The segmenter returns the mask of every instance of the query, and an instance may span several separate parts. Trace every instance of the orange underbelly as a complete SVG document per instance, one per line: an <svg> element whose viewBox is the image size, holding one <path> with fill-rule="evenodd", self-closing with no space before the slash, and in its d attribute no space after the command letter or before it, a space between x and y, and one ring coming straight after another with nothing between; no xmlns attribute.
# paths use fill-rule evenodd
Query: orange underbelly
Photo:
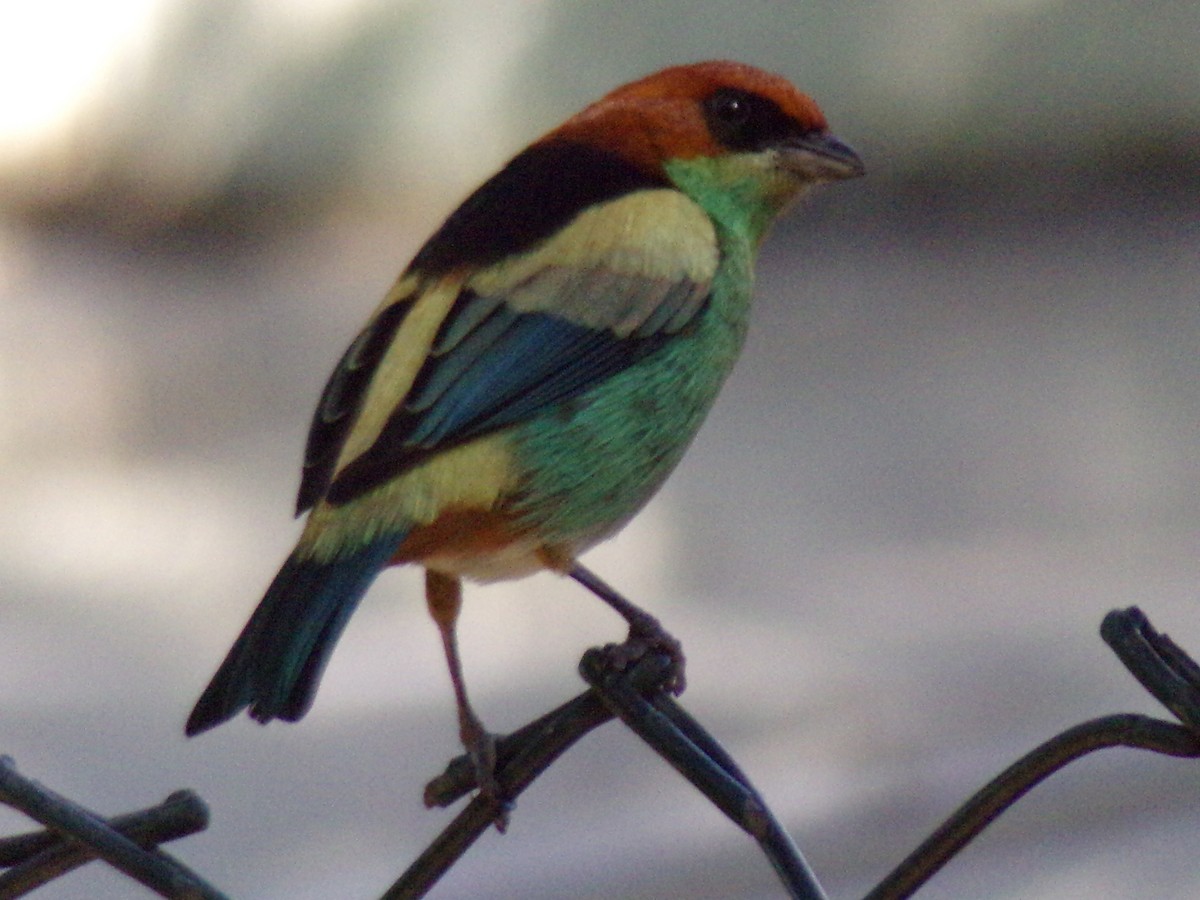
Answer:
<svg viewBox="0 0 1200 900"><path fill-rule="evenodd" d="M417 564L436 571L481 581L492 581L522 577L547 568L560 569L567 554L556 548L549 548L526 530L517 527L510 516L500 512L475 509L444 510L432 523L414 529L401 544L391 560L391 564Z"/></svg>

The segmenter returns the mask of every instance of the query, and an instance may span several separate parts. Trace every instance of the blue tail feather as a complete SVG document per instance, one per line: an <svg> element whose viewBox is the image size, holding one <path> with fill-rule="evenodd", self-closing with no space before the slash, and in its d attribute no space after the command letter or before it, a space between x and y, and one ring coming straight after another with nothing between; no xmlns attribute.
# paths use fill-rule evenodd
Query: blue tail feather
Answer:
<svg viewBox="0 0 1200 900"><path fill-rule="evenodd" d="M404 535L390 535L355 551L321 562L292 554L284 564L188 718L185 730L189 736L217 726L248 707L250 715L261 723L276 718L298 721L312 705L318 683L336 642L365 592L396 550Z"/></svg>

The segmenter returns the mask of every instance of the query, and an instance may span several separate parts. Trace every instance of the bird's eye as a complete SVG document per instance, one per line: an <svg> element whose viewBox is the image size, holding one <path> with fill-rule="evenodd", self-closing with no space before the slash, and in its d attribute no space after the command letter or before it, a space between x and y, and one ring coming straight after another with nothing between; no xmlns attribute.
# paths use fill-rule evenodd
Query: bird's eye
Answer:
<svg viewBox="0 0 1200 900"><path fill-rule="evenodd" d="M734 88L720 88L703 102L704 114L711 134L722 145L733 150L755 150L796 130L798 126L784 114L775 103L763 96Z"/></svg>
<svg viewBox="0 0 1200 900"><path fill-rule="evenodd" d="M742 98L734 94L719 94L714 97L712 108L714 115L728 125L736 127L743 125L749 117L750 111L749 104Z"/></svg>

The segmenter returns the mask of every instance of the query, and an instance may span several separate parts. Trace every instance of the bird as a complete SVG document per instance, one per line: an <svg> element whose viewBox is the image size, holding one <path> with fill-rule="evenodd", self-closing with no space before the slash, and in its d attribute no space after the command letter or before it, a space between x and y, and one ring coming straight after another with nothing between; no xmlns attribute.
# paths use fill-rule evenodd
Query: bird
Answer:
<svg viewBox="0 0 1200 900"><path fill-rule="evenodd" d="M299 720L308 712L335 644L376 575L391 565L423 566L427 607L441 635L456 703L460 739L475 766L479 790L496 798L495 742L470 704L455 634L464 579L486 583L547 570L570 576L609 603L628 620L631 654L662 648L677 665L673 689L683 689L682 649L653 616L631 603L577 561L581 553L620 530L664 483L698 431L741 350L748 326L757 251L773 222L811 186L863 175L861 157L831 132L818 105L783 77L740 62L717 60L670 67L617 88L532 143L465 199L421 247L341 358L321 394L308 434L295 514L307 516L300 538L186 720L186 735L197 735L245 711L258 722Z"/></svg>

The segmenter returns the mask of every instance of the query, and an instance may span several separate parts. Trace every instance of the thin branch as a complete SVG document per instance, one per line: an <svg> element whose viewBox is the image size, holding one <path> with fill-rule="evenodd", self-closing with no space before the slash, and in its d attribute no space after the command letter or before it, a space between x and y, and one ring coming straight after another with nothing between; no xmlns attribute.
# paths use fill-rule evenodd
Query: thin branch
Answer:
<svg viewBox="0 0 1200 900"><path fill-rule="evenodd" d="M642 694L631 690L627 681L605 665L606 652L592 649L585 654L581 663L581 673L604 702L628 727L686 778L729 818L757 841L792 898L796 900L825 900L825 895L806 861L760 795L724 748L667 693ZM667 667L670 661L660 656L660 665Z"/></svg>
<svg viewBox="0 0 1200 900"><path fill-rule="evenodd" d="M1122 610L1111 611L1102 622L1100 630L1101 636L1135 678L1161 703L1185 725L1200 732L1200 666L1165 634L1156 631L1144 613L1135 606Z"/></svg>
<svg viewBox="0 0 1200 900"><path fill-rule="evenodd" d="M498 779L507 797L514 798L580 737L616 715L761 844L792 897L802 900L825 900L819 886L789 837L735 763L717 742L662 689L675 669L669 657L655 654L645 656L627 671L615 671L608 663L612 657L609 649L587 651L579 667L592 689L519 731L498 741ZM476 796L384 896L384 900L422 897L485 830L495 817L495 804ZM426 787L426 805L447 805L474 787L474 771L466 757L460 757Z"/></svg>
<svg viewBox="0 0 1200 900"><path fill-rule="evenodd" d="M0 898L19 897L93 860L95 856L82 846L52 831L45 830L0 839L0 867L9 867L0 877ZM145 849L204 830L208 823L208 808L194 792L185 790L173 793L157 806L115 817L108 822L109 826Z"/></svg>
<svg viewBox="0 0 1200 900"><path fill-rule="evenodd" d="M958 810L886 877L864 900L900 900L911 896L969 842L1026 793L1051 775L1077 759L1097 750L1117 746L1148 750L1179 757L1200 757L1200 736L1181 726L1139 715L1125 714L1099 718L1073 727L1046 742L1019 760L990 782Z"/></svg>
<svg viewBox="0 0 1200 900"><path fill-rule="evenodd" d="M616 716L759 843L793 899L824 900L824 894L804 859L751 783L721 745L667 693L674 667L669 656L649 652L631 666L623 666L627 658L610 647L587 652L579 665L589 690L497 743L497 778L508 807L544 771L585 734ZM1059 769L1098 749L1121 746L1189 758L1200 757L1200 667L1135 607L1110 613L1101 627L1102 636L1134 676L1185 724L1180 725L1133 714L1108 716L1078 725L1052 738L1001 773L967 802L866 896L865 900L899 900L909 897L971 840L1027 792ZM11 867L0 879L0 900L21 896L97 856L163 896L180 900L225 900L223 895L165 853L153 849L158 843L201 830L208 824L205 805L192 792L176 792L158 807L106 820L20 774L9 757L0 757L0 800L45 824L49 830L0 840L0 866ZM384 896L384 900L422 897L496 819L502 805L477 795ZM447 806L475 788L475 768L465 756L454 760L426 788L426 805Z"/></svg>
<svg viewBox="0 0 1200 900"><path fill-rule="evenodd" d="M154 850L145 850L132 840L115 830L103 818L32 780L20 776L11 757L0 756L0 800L76 843L162 896L179 900L227 900L222 894L168 855ZM16 897L21 893L4 893L1 898Z"/></svg>
<svg viewBox="0 0 1200 900"><path fill-rule="evenodd" d="M206 805L192 790L182 790L171 793L160 805L120 815L108 820L109 826L143 846L166 842L204 830L208 823L208 810ZM54 831L42 830L0 839L0 867L12 867L23 863L35 855L63 845L66 841Z"/></svg>
<svg viewBox="0 0 1200 900"><path fill-rule="evenodd" d="M1119 746L1192 759L1200 756L1200 668L1184 650L1156 630L1137 607L1109 612L1101 626L1101 635L1129 671L1157 699L1185 724L1180 725L1130 713L1099 718L1073 727L1035 749L990 782L956 812L876 887L864 900L901 900L910 896L983 829L1032 788L1066 765L1096 750Z"/></svg>
<svg viewBox="0 0 1200 900"><path fill-rule="evenodd" d="M501 742L501 760L538 759L530 781L585 732L614 714L707 796L722 811L759 842L793 898L823 898L820 887L799 852L740 769L715 740L660 687L670 661L658 656L645 657L631 673L617 672L610 663L614 656L606 649L589 651L581 662L581 672L593 689ZM1179 757L1200 757L1200 730L1129 713L1085 722L1052 738L1001 773L958 810L874 889L865 900L899 900L910 896L958 852L1010 806L1053 773L1095 750L1118 746L1149 750ZM1200 666L1168 638L1156 632L1139 609L1112 612L1101 627L1104 638L1139 681L1185 723L1200 722ZM386 898L421 897L485 829L496 813L490 806L473 809L475 800L416 863ZM462 757L427 788L427 802L449 803L473 788L473 769ZM552 753L541 755L541 742L561 738ZM577 729L571 722L583 714L588 727Z"/></svg>
<svg viewBox="0 0 1200 900"><path fill-rule="evenodd" d="M587 691L511 735L500 737L497 742L497 780L510 805L543 772L580 738L613 717L592 691ZM499 811L495 802L476 795L382 897L386 900L406 900L423 896L487 829ZM426 806L447 806L475 787L474 768L464 755L450 762L444 773L431 781L425 790ZM654 689L655 681L663 674L647 665L633 668L628 675L642 690Z"/></svg>
<svg viewBox="0 0 1200 900"><path fill-rule="evenodd" d="M595 728L611 719L612 715L589 690L511 734L497 737L497 774L507 776L500 782L506 796L514 799L527 784L514 791L518 774L523 768L544 762L548 766L576 741ZM451 761L444 772L430 781L423 792L426 807L447 807L476 788L475 766L465 753Z"/></svg>

